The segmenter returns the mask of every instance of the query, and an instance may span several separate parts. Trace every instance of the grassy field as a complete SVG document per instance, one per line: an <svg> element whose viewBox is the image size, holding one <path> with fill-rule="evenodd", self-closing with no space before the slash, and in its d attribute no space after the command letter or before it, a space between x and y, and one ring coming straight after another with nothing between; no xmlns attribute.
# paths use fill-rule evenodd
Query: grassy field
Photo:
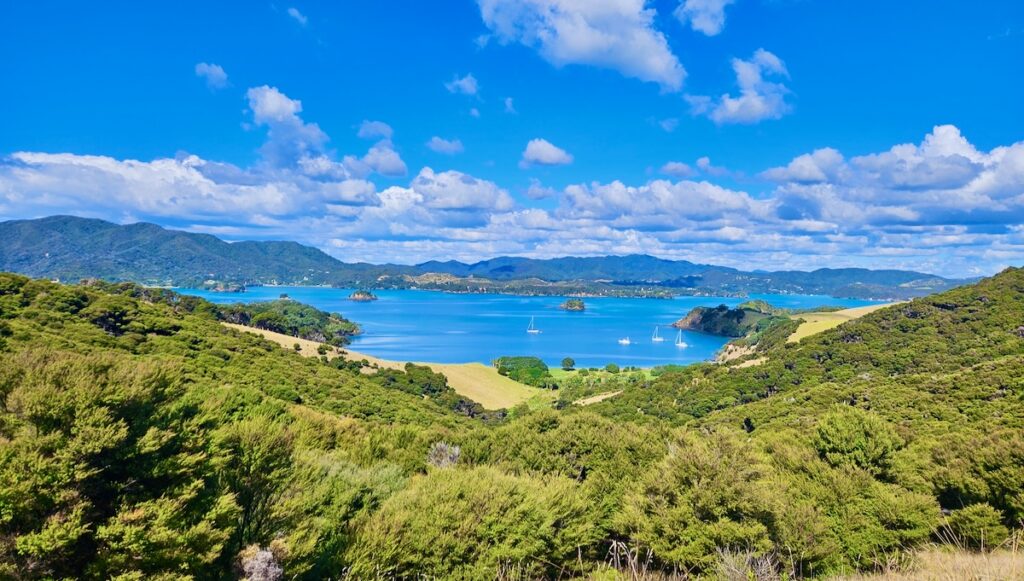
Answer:
<svg viewBox="0 0 1024 581"><path fill-rule="evenodd" d="M1019 550L1013 548L988 552L946 551L937 549L918 552L911 556L908 563L894 563L887 572L832 577L831 581L959 581L963 580L976 581L1015 580L1024 579L1024 555Z"/></svg>
<svg viewBox="0 0 1024 581"><path fill-rule="evenodd" d="M860 307L831 312L823 312L803 313L793 317L805 320L787 340L791 343L795 343L806 337L834 328L845 322L852 320L886 307L891 304L879 304Z"/></svg>
<svg viewBox="0 0 1024 581"><path fill-rule="evenodd" d="M578 373L580 369L566 370L552 366L550 373L555 380L561 381ZM653 378L652 368L638 368L637 370L625 371L625 370L619 372L622 374L642 373L648 379ZM592 377L606 377L614 375L601 368L595 371L587 369Z"/></svg>
<svg viewBox="0 0 1024 581"><path fill-rule="evenodd" d="M574 402L576 405L585 406L594 404L616 396L623 392L619 390L599 394L578 400Z"/></svg>
<svg viewBox="0 0 1024 581"><path fill-rule="evenodd" d="M487 409L497 409L510 408L529 400L554 400L554 392L522 384L499 374L495 368L477 363L455 364L446 364L424 363L437 372L444 374L448 379L449 384L458 393L479 403Z"/></svg>
<svg viewBox="0 0 1024 581"><path fill-rule="evenodd" d="M525 385L498 374L496 369L478 363L452 364L420 363L446 376L451 387L459 394L481 404L484 408L493 410L513 407L524 402L530 402L534 405L539 405L554 399L554 392ZM279 344L286 349L293 349L296 344L300 345L299 353L304 356L317 357L320 343L247 326L225 323L229 327L241 331L254 333ZM351 360L365 360L379 367L402 370L406 363L387 360L352 351L346 348L344 358ZM342 355L332 348L327 352L330 358ZM364 372L373 373L372 368L364 368Z"/></svg>

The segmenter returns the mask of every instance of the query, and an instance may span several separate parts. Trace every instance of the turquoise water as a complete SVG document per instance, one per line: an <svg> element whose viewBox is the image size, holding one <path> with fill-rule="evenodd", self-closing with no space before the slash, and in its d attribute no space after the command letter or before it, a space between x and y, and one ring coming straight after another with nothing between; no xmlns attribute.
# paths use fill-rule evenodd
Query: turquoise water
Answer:
<svg viewBox="0 0 1024 581"><path fill-rule="evenodd" d="M380 300L360 304L346 299L353 290L315 287L252 287L242 294L217 293L191 289L176 289L184 293L200 296L216 303L250 302L276 299L282 294L325 311L337 312L361 325L365 333L353 340L352 349L386 359L449 363L478 362L487 364L503 355L531 355L541 357L550 365L559 365L563 357L572 357L580 367L603 366L611 361L622 366L650 366L666 364L686 364L706 360L725 344L725 338L684 331L685 349L674 346L676 330L668 326L696 306L735 305L748 299L704 297L680 297L669 300L625 298L586 298L586 312L567 312L557 308L566 298L476 294L452 294L428 291L374 291ZM868 301L804 295L752 295L750 299L764 299L776 307L809 308L826 305L859 306L872 303ZM659 343L650 341L656 324L666 341ZM541 334L525 333L532 316ZM618 339L629 336L633 343L620 346Z"/></svg>

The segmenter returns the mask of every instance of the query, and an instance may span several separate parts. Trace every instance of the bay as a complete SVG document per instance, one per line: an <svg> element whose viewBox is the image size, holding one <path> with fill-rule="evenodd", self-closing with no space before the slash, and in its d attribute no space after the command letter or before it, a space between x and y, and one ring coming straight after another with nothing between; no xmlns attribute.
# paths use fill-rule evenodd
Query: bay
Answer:
<svg viewBox="0 0 1024 581"><path fill-rule="evenodd" d="M415 290L375 291L378 301L358 302L347 300L352 289L317 287L250 287L243 293L219 293L194 289L174 289L221 304L275 300L282 294L325 311L336 312L359 324L365 332L353 340L352 350L390 360L445 363L490 362L503 355L530 355L540 357L549 365L559 365L563 357L572 357L579 367L601 367L608 363L645 367L669 364L687 364L710 359L729 339L695 332L682 332L687 348L675 347L676 330L669 326L696 306L736 305L750 299L764 299L774 306L789 308L812 308L828 305L851 307L874 304L870 301L814 295L752 295L747 299L724 297L677 297L673 299L607 298L585 298L585 312L568 312L558 308L566 297L538 297L486 294L458 294ZM525 333L532 316L541 334ZM666 341L658 343L651 340L656 325ZM617 340L629 336L631 345L620 345Z"/></svg>

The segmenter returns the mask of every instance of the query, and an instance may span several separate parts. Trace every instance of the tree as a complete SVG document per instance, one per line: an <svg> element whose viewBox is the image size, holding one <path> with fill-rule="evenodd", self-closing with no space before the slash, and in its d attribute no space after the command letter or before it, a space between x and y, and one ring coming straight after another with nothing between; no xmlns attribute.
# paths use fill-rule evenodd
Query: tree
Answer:
<svg viewBox="0 0 1024 581"><path fill-rule="evenodd" d="M287 429L274 421L260 416L255 416L226 426L220 431L217 443L221 479L229 490L234 493L241 510L236 543L237 548L270 541L273 525L271 510L284 486L293 465L293 436Z"/></svg>
<svg viewBox="0 0 1024 581"><path fill-rule="evenodd" d="M684 430L670 444L669 454L648 472L641 482L626 497L621 518L627 532L636 543L652 550L656 559L663 564L690 570L707 568L715 562L720 549L743 549L759 554L771 549L768 526L772 521L767 505L769 490L767 480L770 470L761 454L737 435L727 432L698 433Z"/></svg>
<svg viewBox="0 0 1024 581"><path fill-rule="evenodd" d="M618 365L614 363L609 363L605 366L605 370L609 373L616 374L620 372L620 369Z"/></svg>
<svg viewBox="0 0 1024 581"><path fill-rule="evenodd" d="M852 465L870 472L875 475L884 474L890 466L892 455L902 447L904 442L889 423L874 413L850 406L837 406L823 417L818 425L814 440L814 444L822 458L834 466Z"/></svg>
<svg viewBox="0 0 1024 581"><path fill-rule="evenodd" d="M575 363L574 359L570 357L567 357L562 360L561 364L563 369L567 371L571 370L575 367Z"/></svg>

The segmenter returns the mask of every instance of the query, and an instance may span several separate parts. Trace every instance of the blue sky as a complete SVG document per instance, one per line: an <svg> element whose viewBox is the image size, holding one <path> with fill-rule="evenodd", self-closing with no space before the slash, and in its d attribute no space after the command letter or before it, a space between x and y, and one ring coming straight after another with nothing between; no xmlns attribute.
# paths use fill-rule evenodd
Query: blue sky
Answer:
<svg viewBox="0 0 1024 581"><path fill-rule="evenodd" d="M953 275L987 274L1024 259L1024 2L836 2L820 0L603 0L453 0L445 2L109 3L98 6L45 2L8 4L0 26L0 220L69 213L126 222L142 220L239 239L296 239L347 260L412 263L434 258L472 260L504 254L539 256L643 252L671 258L767 269L854 266L911 268Z"/></svg>

